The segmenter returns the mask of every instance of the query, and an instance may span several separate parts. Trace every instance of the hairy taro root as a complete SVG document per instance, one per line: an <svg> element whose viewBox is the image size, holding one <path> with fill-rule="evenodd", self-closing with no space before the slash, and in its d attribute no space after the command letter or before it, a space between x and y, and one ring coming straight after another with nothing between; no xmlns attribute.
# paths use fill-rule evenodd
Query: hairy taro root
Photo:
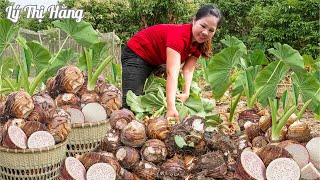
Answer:
<svg viewBox="0 0 320 180"><path fill-rule="evenodd" d="M259 116L258 113L253 109L249 109L251 110L245 110L239 113L238 122L239 125L241 130L244 130L244 124L248 121L252 122L253 123L258 123L260 118L260 114Z"/></svg>
<svg viewBox="0 0 320 180"><path fill-rule="evenodd" d="M110 129L106 134L100 145L100 149L103 151L107 151L110 152L115 153L117 149L121 146L120 136L120 132L114 129Z"/></svg>
<svg viewBox="0 0 320 180"><path fill-rule="evenodd" d="M48 130L53 136L56 143L59 143L65 140L69 134L71 130L71 126L70 119L67 118L62 116L56 116L58 117L54 117L53 120L48 123Z"/></svg>
<svg viewBox="0 0 320 180"><path fill-rule="evenodd" d="M272 160L283 157L288 158L292 158L292 156L288 151L281 147L274 145L270 145L270 144L266 146L259 149L257 153L258 155L261 159L265 165L266 166L268 166Z"/></svg>
<svg viewBox="0 0 320 180"><path fill-rule="evenodd" d="M134 173L142 179L145 180L155 180L157 176L159 171L159 167L154 164L150 162L145 161L141 161L136 167L134 170Z"/></svg>
<svg viewBox="0 0 320 180"><path fill-rule="evenodd" d="M170 131L169 123L167 119L165 117L161 116L162 117L152 119L147 125L146 129L148 134L149 138L153 139L157 139L164 140L167 138Z"/></svg>
<svg viewBox="0 0 320 180"><path fill-rule="evenodd" d="M80 98L76 95L72 93L61 93L63 94L59 94L55 99L56 105L61 108L67 110L65 109L72 108L81 109Z"/></svg>
<svg viewBox="0 0 320 180"><path fill-rule="evenodd" d="M141 155L143 159L156 164L165 160L166 160L167 154L167 150L165 144L161 140L157 139L148 139L144 144L141 149Z"/></svg>
<svg viewBox="0 0 320 180"><path fill-rule="evenodd" d="M23 131L22 129L17 126L9 126L6 132L6 133L3 134L2 146L8 148L13 149L17 148L18 149L26 149L27 147L27 137Z"/></svg>
<svg viewBox="0 0 320 180"><path fill-rule="evenodd" d="M131 170L140 162L140 158L139 151L134 148L125 146L124 147L120 147L116 152L115 155L121 166L126 169Z"/></svg>
<svg viewBox="0 0 320 180"><path fill-rule="evenodd" d="M86 171L82 163L77 159L73 157L67 157L62 165L60 173L60 179L66 180L71 179L82 180L86 180Z"/></svg>
<svg viewBox="0 0 320 180"><path fill-rule="evenodd" d="M54 101L48 94L44 93L40 93L38 94L32 96L32 97L34 104L34 109L31 113L27 118L30 121L36 121L41 123L46 124L51 120L56 109L56 105Z"/></svg>
<svg viewBox="0 0 320 180"><path fill-rule="evenodd" d="M159 175L161 178L162 179L185 179L187 170L185 166L184 161L180 158L177 155L161 164L160 168Z"/></svg>
<svg viewBox="0 0 320 180"><path fill-rule="evenodd" d="M133 120L125 126L125 128L121 130L120 139L122 143L128 146L135 147L141 147L145 142L147 140L145 126L141 123L135 120Z"/></svg>
<svg viewBox="0 0 320 180"><path fill-rule="evenodd" d="M105 92L100 96L100 104L103 106L106 111L108 116L110 116L113 111L120 109L120 108L122 105L122 100L116 92L107 92L109 91Z"/></svg>
<svg viewBox="0 0 320 180"><path fill-rule="evenodd" d="M30 95L27 93L23 91L17 91L19 92L14 92L9 95L5 104L5 107L4 114L14 118L25 118L32 112L34 108L34 104L32 99Z"/></svg>
<svg viewBox="0 0 320 180"><path fill-rule="evenodd" d="M39 122L35 121L25 121L27 122L23 123L20 127L25 133L27 137L30 137L30 135L37 131L46 131L47 129L45 125Z"/></svg>
<svg viewBox="0 0 320 180"><path fill-rule="evenodd" d="M292 140L298 141L301 142L305 142L310 140L311 138L310 132L311 132L310 128L309 127L306 123L300 121L296 121L288 127L287 138L287 139Z"/></svg>
<svg viewBox="0 0 320 180"><path fill-rule="evenodd" d="M116 110L111 113L110 118L110 124L112 128L116 129L121 130L131 121L136 119L132 111L131 111L127 109L122 109L120 110Z"/></svg>
<svg viewBox="0 0 320 180"><path fill-rule="evenodd" d="M236 167L236 171L235 172L237 177L239 177L242 179L254 180L255 179L266 179L265 170L266 172L266 166L256 153L249 151L243 151L239 157L237 161Z"/></svg>

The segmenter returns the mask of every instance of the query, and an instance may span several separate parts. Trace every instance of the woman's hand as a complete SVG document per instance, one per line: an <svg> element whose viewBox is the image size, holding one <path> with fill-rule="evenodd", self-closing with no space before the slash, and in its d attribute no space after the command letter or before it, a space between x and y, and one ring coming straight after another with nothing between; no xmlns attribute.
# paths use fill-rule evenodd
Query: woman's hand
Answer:
<svg viewBox="0 0 320 180"><path fill-rule="evenodd" d="M176 97L182 101L183 104L189 97L189 94L187 93L183 93L176 96Z"/></svg>
<svg viewBox="0 0 320 180"><path fill-rule="evenodd" d="M174 117L178 123L180 122L179 119L179 115L177 110L175 109L177 108L171 108L173 109L168 109L165 117L168 117L166 118L170 117Z"/></svg>

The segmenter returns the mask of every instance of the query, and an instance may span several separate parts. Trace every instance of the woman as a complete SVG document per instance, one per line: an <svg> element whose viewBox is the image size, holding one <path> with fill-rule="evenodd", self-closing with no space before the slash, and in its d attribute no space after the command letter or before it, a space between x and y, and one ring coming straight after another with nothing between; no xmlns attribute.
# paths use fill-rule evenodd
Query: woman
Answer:
<svg viewBox="0 0 320 180"><path fill-rule="evenodd" d="M173 25L175 24L162 24L153 26L140 31L131 38L124 49L122 57L122 81L123 103L123 108L128 108L126 101L126 95L129 90L131 90L137 95L141 95L142 93L145 81L157 65L166 64L167 81L166 82L166 94L167 110L166 117L173 117L178 120L179 115L175 105L175 101L178 82L178 77L181 64L184 63L182 70L185 81L182 94L176 95L183 103L188 99L193 75L197 61L200 56L207 58L211 55L211 40L220 24L222 17L219 9L211 5L203 5L198 11L191 24Z"/></svg>

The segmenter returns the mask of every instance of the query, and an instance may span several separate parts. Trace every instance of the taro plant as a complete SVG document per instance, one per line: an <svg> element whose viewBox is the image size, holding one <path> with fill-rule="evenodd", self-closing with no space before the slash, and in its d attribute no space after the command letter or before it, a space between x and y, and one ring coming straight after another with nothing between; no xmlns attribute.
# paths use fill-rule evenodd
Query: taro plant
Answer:
<svg viewBox="0 0 320 180"><path fill-rule="evenodd" d="M54 21L53 24L58 27L67 32L68 35L62 44L57 54L52 55L47 49L37 42L28 42L17 34L19 29L14 26L13 23L8 20L0 20L2 36L0 44L1 44L0 49L1 55L6 48L10 47L14 55L13 59L17 66L16 71L16 85L13 85L11 80L7 77L4 78L7 84L11 91L16 91L22 88L31 95L33 94L40 83L45 81L49 77L53 75L57 70L65 65L69 61L78 57L76 53L70 49L63 49L64 45L70 37L77 41L81 45L86 47L97 41L98 41L97 33L93 30L90 24L83 21L77 23L73 20L66 20L63 22L58 21ZM29 82L31 71L31 66L34 66L37 74L33 81ZM14 48L12 43L16 41L22 48L20 57L18 53ZM7 64L1 64L2 68ZM1 77L6 74L1 73ZM3 61L2 56L0 56L2 61Z"/></svg>
<svg viewBox="0 0 320 180"><path fill-rule="evenodd" d="M165 88L166 80L162 78L157 77L152 74L147 80L144 87L144 91L145 95L137 96L130 90L127 95L127 102L131 109L131 110L135 112L138 119L142 119L144 116L148 116L152 118L161 116L165 116L167 104L166 106ZM183 104L180 100L176 100L176 106L179 113L179 117L182 121L187 115L198 115L204 117L208 113L212 111L215 105L215 102L208 99L202 98L199 96L200 92L197 83L193 82L191 86L191 90L189 99ZM180 91L183 83L183 81L181 74L178 81Z"/></svg>

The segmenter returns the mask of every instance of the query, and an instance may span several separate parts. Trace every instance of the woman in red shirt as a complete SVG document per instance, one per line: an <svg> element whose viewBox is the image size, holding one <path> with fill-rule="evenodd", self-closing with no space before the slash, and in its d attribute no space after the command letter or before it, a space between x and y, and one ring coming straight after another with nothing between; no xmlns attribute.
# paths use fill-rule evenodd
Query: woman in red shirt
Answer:
<svg viewBox="0 0 320 180"><path fill-rule="evenodd" d="M178 120L179 115L175 106L175 101L178 81L178 77L181 64L184 63L182 69L185 82L183 88L183 93L176 96L183 102L184 102L188 99L193 75L197 61L200 56L207 58L211 55L211 40L220 24L222 17L219 9L211 5L203 5L198 11L191 24L173 25L175 24L162 24L153 26L142 30L133 36L127 43L127 45L124 49L121 61L122 61L122 81L123 103L123 108L128 108L126 101L126 95L129 90L131 90L137 95L141 95L142 93L145 81L157 65L166 64L167 81L166 82L166 94L167 110L166 117L174 117Z"/></svg>

